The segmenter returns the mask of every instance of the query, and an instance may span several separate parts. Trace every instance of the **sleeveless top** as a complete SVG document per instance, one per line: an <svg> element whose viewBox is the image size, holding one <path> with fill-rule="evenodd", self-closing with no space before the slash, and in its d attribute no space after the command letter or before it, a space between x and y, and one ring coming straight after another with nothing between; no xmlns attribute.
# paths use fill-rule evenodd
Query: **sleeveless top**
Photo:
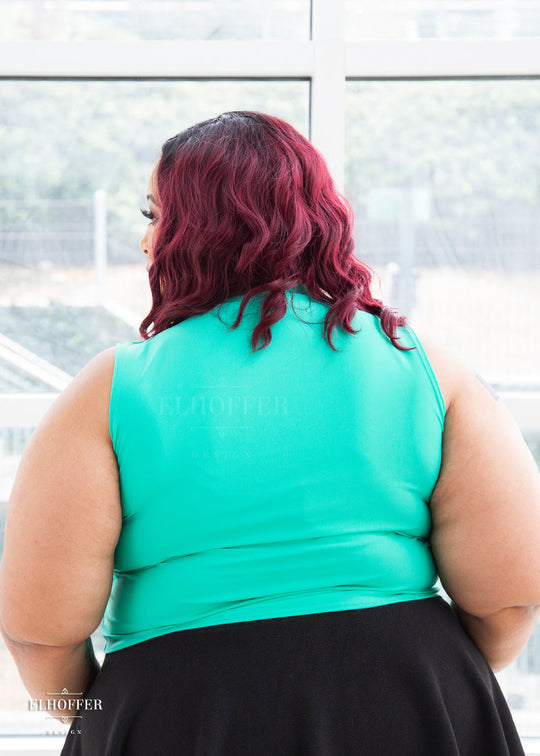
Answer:
<svg viewBox="0 0 540 756"><path fill-rule="evenodd" d="M233 297L207 313L191 317L148 340L117 345L110 403L110 432L119 467L123 523L115 554L113 584L102 627L108 653L178 630L238 622L371 607L436 596L436 571L429 544L431 519L428 503L439 474L444 411L440 389L421 345L410 327L399 329L401 345L416 347L408 352L396 349L382 331L378 317L357 310L352 326L360 331L353 336L337 328L333 335L335 352L324 338L322 324L329 305L311 300L304 288L287 290L287 314L273 326L271 344L254 354L251 350L251 332L260 319L260 294L249 301L238 329L231 330L242 296Z"/></svg>

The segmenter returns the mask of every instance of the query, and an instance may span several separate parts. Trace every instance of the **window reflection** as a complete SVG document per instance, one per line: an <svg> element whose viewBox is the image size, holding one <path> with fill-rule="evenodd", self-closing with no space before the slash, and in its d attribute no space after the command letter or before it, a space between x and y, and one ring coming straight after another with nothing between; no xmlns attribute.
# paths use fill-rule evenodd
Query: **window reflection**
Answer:
<svg viewBox="0 0 540 756"><path fill-rule="evenodd" d="M457 3L450 0L401 0L397 3L392 0L346 0L346 26L348 38L352 40L369 39L414 39L475 38L504 38L531 37L540 35L540 7L538 2L527 0L514 0L508 3L497 0L467 0Z"/></svg>
<svg viewBox="0 0 540 756"><path fill-rule="evenodd" d="M355 208L357 254L377 269L381 277L384 297L410 317L420 327L432 331L500 389L540 389L539 336L535 325L540 317L540 247L540 157L536 146L540 120L540 80L514 81L352 81L348 83L346 193Z"/></svg>
<svg viewBox="0 0 540 756"><path fill-rule="evenodd" d="M154 40L175 39L186 40L239 39L289 39L308 40L310 31L310 0L267 0L263 3L255 3L250 0L206 0L202 2L191 0L171 0L126 2L122 0L102 0L98 2L78 0L5 0L2 4L3 16L0 39L17 41L28 40L72 41L79 40Z"/></svg>

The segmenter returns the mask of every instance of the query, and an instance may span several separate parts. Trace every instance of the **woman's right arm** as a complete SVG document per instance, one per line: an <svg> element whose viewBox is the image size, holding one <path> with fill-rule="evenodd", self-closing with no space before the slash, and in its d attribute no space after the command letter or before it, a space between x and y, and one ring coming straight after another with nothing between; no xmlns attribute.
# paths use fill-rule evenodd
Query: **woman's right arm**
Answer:
<svg viewBox="0 0 540 756"><path fill-rule="evenodd" d="M540 474L515 422L504 405L493 396L476 376L443 349L423 340L424 347L436 374L447 406L440 475L430 502L432 517L431 547L443 587L450 597L463 625L494 670L498 671L512 662L523 649L533 629L540 610Z"/></svg>

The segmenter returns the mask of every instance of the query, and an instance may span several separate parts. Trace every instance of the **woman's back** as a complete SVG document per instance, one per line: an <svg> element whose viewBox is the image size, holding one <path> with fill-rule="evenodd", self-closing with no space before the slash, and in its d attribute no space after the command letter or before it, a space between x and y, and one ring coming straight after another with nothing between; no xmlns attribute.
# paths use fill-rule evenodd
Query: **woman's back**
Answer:
<svg viewBox="0 0 540 756"><path fill-rule="evenodd" d="M517 732L489 666L461 628L454 612L432 589L436 574L430 543L432 494L440 475L445 406L438 384L422 347L410 329L400 329L401 345L417 347L406 352L393 347L375 317L359 310L354 319L357 335L336 333L337 353L323 339L322 322L327 307L296 291L284 317L272 327L272 343L253 354L249 339L258 313L258 298L252 299L239 328L229 332L241 298L235 296L218 309L187 319L145 342L117 347L110 406L111 435L119 466L124 523L115 554L115 579L104 622L109 654L88 696L102 701L103 712L84 712L84 737L68 737L62 756L164 754L291 755L402 754L424 756L523 756Z"/></svg>
<svg viewBox="0 0 540 756"><path fill-rule="evenodd" d="M360 330L354 337L339 333L335 353L324 339L321 325L328 306L310 299L302 290L287 291L288 313L274 326L271 345L253 355L249 340L259 308L258 296L250 301L239 329L226 329L236 316L241 297L231 298L221 307L173 326L149 341L118 346L111 396L111 435L119 463L124 524L115 557L115 581L103 628L109 652L175 630L232 622L369 607L435 595L436 572L428 541L431 522L428 503L439 474L444 403L423 349L410 330L401 329L402 344L416 348L401 352L391 344L374 316L358 311L353 325Z"/></svg>

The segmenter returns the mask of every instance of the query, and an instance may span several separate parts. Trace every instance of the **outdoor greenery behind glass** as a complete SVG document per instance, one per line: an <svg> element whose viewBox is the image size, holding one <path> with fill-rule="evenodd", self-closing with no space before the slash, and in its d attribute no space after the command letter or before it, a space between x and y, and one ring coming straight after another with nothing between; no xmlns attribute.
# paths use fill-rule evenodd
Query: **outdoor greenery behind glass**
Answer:
<svg viewBox="0 0 540 756"><path fill-rule="evenodd" d="M350 40L385 39L506 38L540 36L540 3L530 0L463 0L394 0L345 0L346 14L346 36Z"/></svg>
<svg viewBox="0 0 540 756"><path fill-rule="evenodd" d="M540 131L540 80L349 81L347 99L346 193L355 210L357 253L381 273L385 298L405 312L417 326L427 329L462 356L499 389L540 389L540 335L536 326L540 318L540 153L537 142Z"/></svg>

